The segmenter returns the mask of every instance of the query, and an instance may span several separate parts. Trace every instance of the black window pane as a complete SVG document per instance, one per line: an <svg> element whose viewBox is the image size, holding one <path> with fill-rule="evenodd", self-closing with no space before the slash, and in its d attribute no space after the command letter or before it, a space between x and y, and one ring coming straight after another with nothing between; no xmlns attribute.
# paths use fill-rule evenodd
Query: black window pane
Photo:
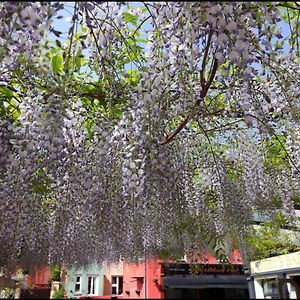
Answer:
<svg viewBox="0 0 300 300"><path fill-rule="evenodd" d="M118 293L119 295L122 294L123 290L123 277L119 277L119 292Z"/></svg>
<svg viewBox="0 0 300 300"><path fill-rule="evenodd" d="M96 280L95 279L97 278L93 277L92 280L93 278L92 290L92 294L95 294L95 284Z"/></svg>
<svg viewBox="0 0 300 300"><path fill-rule="evenodd" d="M90 277L88 277L88 294L91 294L91 282L92 278Z"/></svg>

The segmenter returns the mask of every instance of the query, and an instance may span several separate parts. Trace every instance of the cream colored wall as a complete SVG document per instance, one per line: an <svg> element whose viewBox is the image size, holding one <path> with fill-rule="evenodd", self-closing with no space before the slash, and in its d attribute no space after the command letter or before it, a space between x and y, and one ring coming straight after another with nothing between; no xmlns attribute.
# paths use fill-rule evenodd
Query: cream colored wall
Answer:
<svg viewBox="0 0 300 300"><path fill-rule="evenodd" d="M123 261L120 261L118 264L112 265L107 266L106 271L104 278L103 295L111 295L111 287L112 281L111 283L112 276L123 276Z"/></svg>

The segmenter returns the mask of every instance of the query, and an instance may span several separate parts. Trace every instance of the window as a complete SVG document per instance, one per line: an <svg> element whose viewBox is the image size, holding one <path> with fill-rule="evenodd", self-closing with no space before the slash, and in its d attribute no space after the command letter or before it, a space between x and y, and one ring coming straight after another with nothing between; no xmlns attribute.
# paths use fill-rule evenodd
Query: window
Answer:
<svg viewBox="0 0 300 300"><path fill-rule="evenodd" d="M136 282L137 285L136 286L137 290L142 290L143 288L144 281L144 277L136 277L137 281Z"/></svg>
<svg viewBox="0 0 300 300"><path fill-rule="evenodd" d="M264 298L267 299L278 299L278 288L277 283L275 279L268 279L263 281L263 286Z"/></svg>
<svg viewBox="0 0 300 300"><path fill-rule="evenodd" d="M82 276L80 275L76 275L75 291L75 293L81 293L81 286Z"/></svg>
<svg viewBox="0 0 300 300"><path fill-rule="evenodd" d="M121 276L112 276L112 294L114 295L118 295L122 294L123 290L123 277Z"/></svg>
<svg viewBox="0 0 300 300"><path fill-rule="evenodd" d="M98 285L98 277L94 276L89 276L88 279L88 295L96 295L98 292L97 283Z"/></svg>

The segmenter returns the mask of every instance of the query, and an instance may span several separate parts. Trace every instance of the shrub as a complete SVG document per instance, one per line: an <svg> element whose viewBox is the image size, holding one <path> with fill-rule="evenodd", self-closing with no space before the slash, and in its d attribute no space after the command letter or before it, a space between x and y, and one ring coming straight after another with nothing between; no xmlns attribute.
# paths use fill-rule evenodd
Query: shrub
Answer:
<svg viewBox="0 0 300 300"><path fill-rule="evenodd" d="M51 280L54 281L60 281L60 275L61 271L60 267L56 266L54 266L53 268L52 266L51 273Z"/></svg>
<svg viewBox="0 0 300 300"><path fill-rule="evenodd" d="M64 289L60 288L60 289L56 291L53 295L53 299L63 299L64 297Z"/></svg>

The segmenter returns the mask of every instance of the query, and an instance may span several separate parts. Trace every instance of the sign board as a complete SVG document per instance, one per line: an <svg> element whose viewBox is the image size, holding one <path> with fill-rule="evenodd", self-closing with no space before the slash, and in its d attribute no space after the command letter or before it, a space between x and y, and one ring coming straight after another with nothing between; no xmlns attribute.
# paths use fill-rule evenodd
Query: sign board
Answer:
<svg viewBox="0 0 300 300"><path fill-rule="evenodd" d="M256 274L271 271L299 268L300 271L300 251L298 252L276 256L277 257L272 257L260 260L251 262L251 273Z"/></svg>
<svg viewBox="0 0 300 300"><path fill-rule="evenodd" d="M233 265L235 264L205 264L193 263L189 264L185 263L163 263L163 271L164 275L193 275L210 274L215 275L219 274L234 275L240 275L244 274L243 270L243 266L239 264Z"/></svg>

